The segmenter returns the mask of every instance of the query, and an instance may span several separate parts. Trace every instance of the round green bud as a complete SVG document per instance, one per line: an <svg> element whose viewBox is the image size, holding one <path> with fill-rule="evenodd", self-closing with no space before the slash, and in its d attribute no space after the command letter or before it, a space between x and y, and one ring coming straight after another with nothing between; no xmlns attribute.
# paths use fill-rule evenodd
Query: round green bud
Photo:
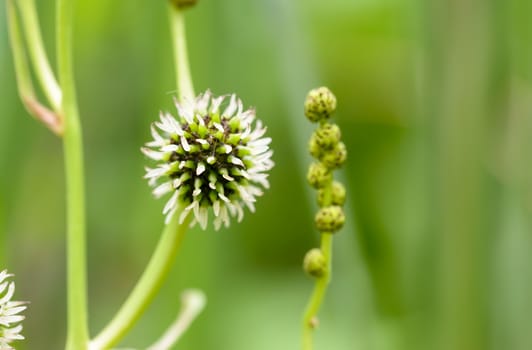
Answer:
<svg viewBox="0 0 532 350"><path fill-rule="evenodd" d="M347 152L345 144L342 142L338 142L333 148L329 150L325 150L325 151L321 153L320 160L325 166L331 169L338 168L342 166L345 162L347 157Z"/></svg>
<svg viewBox="0 0 532 350"><path fill-rule="evenodd" d="M308 119L312 122L319 122L317 121L328 119L336 109L337 103L336 98L332 92L326 87L322 87L315 89L311 90L308 94L306 100L304 104L304 112Z"/></svg>
<svg viewBox="0 0 532 350"><path fill-rule="evenodd" d="M345 222L345 216L342 207L335 205L331 206L325 207L319 210L315 217L315 222L318 230L323 233L333 233L341 229Z"/></svg>
<svg viewBox="0 0 532 350"><path fill-rule="evenodd" d="M193 6L199 1L197 0L170 0L171 3L178 8L182 9L185 8Z"/></svg>
<svg viewBox="0 0 532 350"><path fill-rule="evenodd" d="M342 183L334 181L332 185L330 196L330 203L325 203L325 199L326 189L323 188L319 190L317 195L318 205L321 207L328 205L333 205L342 206L345 202L346 194L346 190Z"/></svg>
<svg viewBox="0 0 532 350"><path fill-rule="evenodd" d="M311 155L312 156L317 159L319 159L320 158L322 153L322 149L318 143L317 142L316 137L316 133L313 133L309 141L308 148Z"/></svg>
<svg viewBox="0 0 532 350"><path fill-rule="evenodd" d="M307 252L304 258L303 264L303 268L306 273L313 277L317 278L321 277L325 274L326 270L326 260L324 255L321 249L317 248L313 248Z"/></svg>
<svg viewBox="0 0 532 350"><path fill-rule="evenodd" d="M326 123L319 126L313 135L315 139L317 145L324 149L331 149L340 142L341 137L341 133L340 129L337 124Z"/></svg>
<svg viewBox="0 0 532 350"><path fill-rule="evenodd" d="M315 188L318 189L323 187L332 179L332 175L328 168L321 163L314 162L316 163L311 164L308 171L307 175L307 179L310 185Z"/></svg>

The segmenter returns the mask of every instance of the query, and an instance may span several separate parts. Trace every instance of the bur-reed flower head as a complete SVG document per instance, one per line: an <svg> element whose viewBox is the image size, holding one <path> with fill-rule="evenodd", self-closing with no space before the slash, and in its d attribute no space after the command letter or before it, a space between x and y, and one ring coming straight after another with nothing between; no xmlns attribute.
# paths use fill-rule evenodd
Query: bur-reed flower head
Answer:
<svg viewBox="0 0 532 350"><path fill-rule="evenodd" d="M268 172L274 165L271 159L273 153L269 147L271 139L264 136L266 129L256 118L254 109L244 110L242 102L235 95L214 97L209 90L194 99L174 102L177 108L177 118L169 113L161 113L159 122L155 122L152 126L153 141L147 143L142 150L145 155L158 162L155 168L147 168L145 177L154 188L153 193L157 198L170 193L171 195L163 210L167 223L177 210L181 208L179 220L181 224L190 212L194 214L193 226L197 221L203 229L207 227L209 212L212 207L215 229L219 229L223 223L227 228L231 215L240 221L243 217L243 207L247 206L253 213L256 198L263 194L263 189L269 189Z"/></svg>
<svg viewBox="0 0 532 350"><path fill-rule="evenodd" d="M15 291L15 284L11 279L12 275L5 270L0 272L0 350L6 350L13 349L10 345L13 341L25 339L21 334L22 328L21 322L26 318L19 314L27 308L26 302L15 301L11 301Z"/></svg>

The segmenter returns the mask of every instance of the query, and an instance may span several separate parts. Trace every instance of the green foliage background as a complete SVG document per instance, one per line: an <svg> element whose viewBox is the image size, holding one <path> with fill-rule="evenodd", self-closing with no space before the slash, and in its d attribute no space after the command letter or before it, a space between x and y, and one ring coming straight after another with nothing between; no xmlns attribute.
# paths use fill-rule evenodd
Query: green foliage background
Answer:
<svg viewBox="0 0 532 350"><path fill-rule="evenodd" d="M315 349L531 349L532 341L528 320L532 310L532 230L532 169L529 156L532 150L532 30L527 20L532 8L527 0L440 0L429 2L418 0L250 0L203 1L187 15L190 62L197 92L210 88L215 94L237 93L269 127L276 165L271 175L272 189L258 202L256 214L247 214L243 223L219 232L191 229L169 279L154 304L122 344L141 348L152 342L175 316L183 288L201 287L209 297L207 308L176 349L298 349L301 316L313 283L299 269L305 251L318 244L313 225L314 195L303 180L310 160L305 147L312 128L301 112L307 90L325 84L335 92L340 103L335 119L341 127L350 158L341 175L348 188L347 225L335 238L333 281L321 314ZM166 1L78 1L74 47L79 101L84 131L88 200L90 319L92 335L101 329L122 302L148 260L163 225L162 202L154 200L142 176L146 161L138 148L149 139L149 127L161 109L171 111L175 86ZM5 22L5 9L0 5L0 264L17 274L17 299L32 301L24 325L27 339L19 349L59 349L63 347L65 322L64 184L61 142L27 115L18 99ZM54 1L38 1L41 24L50 57L54 59Z"/></svg>

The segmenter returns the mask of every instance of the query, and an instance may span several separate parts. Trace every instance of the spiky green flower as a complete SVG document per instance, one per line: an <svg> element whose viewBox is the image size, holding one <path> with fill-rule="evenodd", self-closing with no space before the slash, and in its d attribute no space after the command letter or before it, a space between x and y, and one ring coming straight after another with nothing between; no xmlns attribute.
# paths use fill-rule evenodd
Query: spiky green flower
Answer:
<svg viewBox="0 0 532 350"><path fill-rule="evenodd" d="M19 313L27 308L26 302L15 301L11 301L15 291L15 283L9 279L13 276L5 270L0 273L0 350L6 350L13 349L10 345L13 341L25 339L20 333L21 333L23 326L19 323L26 318Z"/></svg>
<svg viewBox="0 0 532 350"><path fill-rule="evenodd" d="M230 216L236 216L239 222L243 217L243 207L247 206L252 212L257 197L263 194L262 188L269 188L268 172L274 165L271 159L273 152L268 148L272 138L263 137L266 131L261 122L255 120L255 113L253 109L243 110L242 102L236 95L213 97L209 90L192 100L175 101L178 114L177 119L168 113L161 113L160 120L152 125L152 135L154 140L148 143L142 150L145 155L158 162L156 168L146 168L145 178L149 179L149 184L154 187L153 193L157 197L172 193L163 210L167 223L177 210L181 207L180 222L192 211L194 215L193 226L197 221L204 230L207 225L210 208L212 208L215 229L219 229L223 222L227 228Z"/></svg>

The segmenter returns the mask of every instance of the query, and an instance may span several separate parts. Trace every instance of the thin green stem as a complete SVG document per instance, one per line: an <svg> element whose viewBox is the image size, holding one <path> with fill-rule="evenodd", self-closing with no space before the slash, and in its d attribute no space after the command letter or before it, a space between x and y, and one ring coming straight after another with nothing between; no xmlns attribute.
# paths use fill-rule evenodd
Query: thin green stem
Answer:
<svg viewBox="0 0 532 350"><path fill-rule="evenodd" d="M186 41L185 22L183 11L174 5L170 4L170 16L171 28L174 51L175 66L179 100L182 101L185 99L192 99L195 95L190 72Z"/></svg>
<svg viewBox="0 0 532 350"><path fill-rule="evenodd" d="M80 350L87 349L88 343L86 260L85 197L82 136L81 127L77 104L73 69L72 44L72 22L73 0L57 0L57 53L60 85L63 89L63 97L61 107L64 123L64 136L63 140L64 148L67 204L67 340L66 349L71 350Z"/></svg>
<svg viewBox="0 0 532 350"><path fill-rule="evenodd" d="M193 216L188 215L182 224L178 223L179 213L176 213L165 228L162 235L149 263L140 279L128 298L108 325L91 341L90 350L108 349L120 341L134 325L158 292L168 273L178 251ZM186 44L184 16L179 8L170 4L170 13L171 29L174 45L177 87L179 100L194 98L194 94L188 59Z"/></svg>
<svg viewBox="0 0 532 350"><path fill-rule="evenodd" d="M315 286L312 294L305 310L303 318L302 333L302 350L311 350L313 347L313 330L317 327L318 323L317 316L327 290L331 277L332 249L332 238L333 234L329 232L321 232L321 244L320 248L323 254L325 261L325 270L324 274L316 279ZM325 193L324 194L323 207L331 205L332 199L332 178L326 185L324 189Z"/></svg>
<svg viewBox="0 0 532 350"><path fill-rule="evenodd" d="M22 99L27 98L34 98L35 94L27 61L27 58L25 54L23 40L19 29L20 25L18 19L16 10L12 0L6 0L8 26L15 70L19 94Z"/></svg>
<svg viewBox="0 0 532 350"><path fill-rule="evenodd" d="M38 18L34 0L17 0L19 6L31 60L34 67L37 78L52 108L57 112L61 110L61 99L62 93L51 67L44 47Z"/></svg>
<svg viewBox="0 0 532 350"><path fill-rule="evenodd" d="M161 237L148 265L137 284L125 302L109 324L91 341L90 348L92 350L108 349L119 342L133 326L156 295L169 272L193 216L189 215L181 225L178 221L179 213L176 213L165 227Z"/></svg>
<svg viewBox="0 0 532 350"><path fill-rule="evenodd" d="M58 114L51 111L39 103L35 94L25 50L22 36L19 30L20 26L15 6L12 0L6 1L7 9L7 14L9 31L18 90L21 99L28 112L46 125L51 130L58 135L62 135L62 124L59 119Z"/></svg>
<svg viewBox="0 0 532 350"><path fill-rule="evenodd" d="M203 292L199 290L187 290L181 294L181 300L182 304L181 309L175 320L157 342L150 346L147 350L164 350L172 348L186 331L204 308L206 303L206 298Z"/></svg>
<svg viewBox="0 0 532 350"><path fill-rule="evenodd" d="M318 326L317 315L327 290L331 277L332 242L332 233L322 233L321 238L321 247L326 263L325 273L320 277L316 279L316 283L312 294L304 314L303 321L302 346L303 350L311 350L313 347L313 330Z"/></svg>

